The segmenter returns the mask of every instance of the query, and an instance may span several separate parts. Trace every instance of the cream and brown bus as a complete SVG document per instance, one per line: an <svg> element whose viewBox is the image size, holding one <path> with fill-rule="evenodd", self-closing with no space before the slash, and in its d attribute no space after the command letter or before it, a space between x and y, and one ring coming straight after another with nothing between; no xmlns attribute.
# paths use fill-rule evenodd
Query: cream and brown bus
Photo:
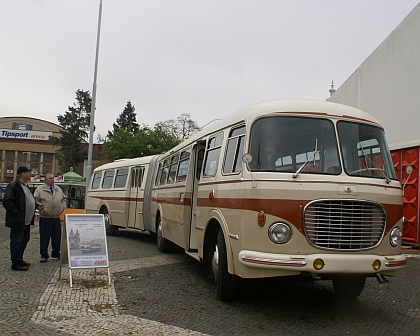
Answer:
<svg viewBox="0 0 420 336"><path fill-rule="evenodd" d="M87 214L104 214L106 231L108 235L115 235L119 228L129 229L138 229L144 231L151 231L150 212L150 203L144 203L144 197L150 199L151 187L152 175L156 164L157 156L149 156L131 159L122 159L100 166L94 170L86 195L85 209Z"/></svg>
<svg viewBox="0 0 420 336"><path fill-rule="evenodd" d="M402 188L395 175L383 128L371 115L354 108L334 103L305 100L273 100L252 105L208 126L157 159L156 171L152 175L150 200L146 194L143 201L150 204L150 231L157 234L157 244L160 251L169 252L174 243L183 248L187 254L204 263L207 274L213 276L217 284L218 297L222 300L234 300L239 294L239 279L287 276L299 276L313 280L331 280L338 295L356 298L363 290L366 277L376 277L380 283L406 264L406 256L399 252L403 227L402 204Z"/></svg>

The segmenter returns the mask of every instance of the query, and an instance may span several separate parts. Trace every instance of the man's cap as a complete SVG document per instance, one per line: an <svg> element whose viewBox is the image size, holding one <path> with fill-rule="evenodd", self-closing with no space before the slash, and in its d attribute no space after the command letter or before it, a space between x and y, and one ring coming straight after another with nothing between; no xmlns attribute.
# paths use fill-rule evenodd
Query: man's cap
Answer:
<svg viewBox="0 0 420 336"><path fill-rule="evenodd" d="M19 175L25 172L30 172L31 170L31 169L24 166L22 166L18 168L17 171L17 175Z"/></svg>

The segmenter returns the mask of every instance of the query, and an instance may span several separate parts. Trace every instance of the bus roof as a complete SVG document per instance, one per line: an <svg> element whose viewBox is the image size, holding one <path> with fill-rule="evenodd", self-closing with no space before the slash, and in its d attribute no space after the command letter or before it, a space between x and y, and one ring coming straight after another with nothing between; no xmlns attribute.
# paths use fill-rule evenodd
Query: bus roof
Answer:
<svg viewBox="0 0 420 336"><path fill-rule="evenodd" d="M327 115L336 117L370 122L380 125L376 118L369 114L356 108L341 104L315 100L301 99L279 99L266 101L254 104L244 108L220 120L216 120L197 132L174 148L169 151L170 152L175 151L183 147L188 143L191 143L205 135L210 134L246 119L250 124L257 118L264 115L280 113L296 113L304 115L306 114ZM166 156L167 152L162 156Z"/></svg>
<svg viewBox="0 0 420 336"><path fill-rule="evenodd" d="M132 166L144 164L148 164L155 155L151 155L153 156L140 157L127 159L119 159L114 161L110 163L107 163L96 168L94 171L100 171L108 169L110 169L118 167L120 168Z"/></svg>

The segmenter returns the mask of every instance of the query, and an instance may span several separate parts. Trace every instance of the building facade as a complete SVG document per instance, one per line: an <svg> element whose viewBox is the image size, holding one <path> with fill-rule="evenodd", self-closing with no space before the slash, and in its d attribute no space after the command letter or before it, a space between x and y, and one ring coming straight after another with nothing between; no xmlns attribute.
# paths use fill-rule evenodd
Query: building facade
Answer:
<svg viewBox="0 0 420 336"><path fill-rule="evenodd" d="M48 173L52 173L57 177L59 173L59 169L56 154L61 146L54 146L50 140L50 136L60 137L60 126L51 122L35 118L14 116L15 117L0 117L0 182L4 183L8 183L14 180L16 176L16 171L19 166L25 166L32 169L31 182L39 182L42 176ZM101 155L101 144L94 144L93 149L93 160L92 164L93 168L106 162ZM85 178L86 177L87 155L84 162L74 167L74 171ZM88 152L88 143L80 143L83 149Z"/></svg>
<svg viewBox="0 0 420 336"><path fill-rule="evenodd" d="M58 174L58 166L55 153L60 147L54 146L50 140L50 136L59 136L60 126L50 122L30 117L0 117L0 155L1 163L0 182L10 183L16 176L16 171L19 166L26 166L32 169L32 180L39 179L39 176L50 172Z"/></svg>

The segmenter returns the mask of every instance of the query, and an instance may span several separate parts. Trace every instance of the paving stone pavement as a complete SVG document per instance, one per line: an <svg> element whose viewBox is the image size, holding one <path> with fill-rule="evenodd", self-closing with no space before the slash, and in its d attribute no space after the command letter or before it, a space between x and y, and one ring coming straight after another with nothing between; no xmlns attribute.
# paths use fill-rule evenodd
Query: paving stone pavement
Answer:
<svg viewBox="0 0 420 336"><path fill-rule="evenodd" d="M0 330L0 335L206 335L201 333L130 315L123 312L118 303L114 285L114 276L111 275L111 285L109 285L107 269L100 268L95 271L91 269L77 269L72 271L73 288L70 288L69 271L67 265L62 265L60 278L60 262L56 260L50 260L46 263L39 263L37 250L39 245L38 227L34 227L31 231L31 238L24 257L33 264L27 272L19 272L10 270L9 254L9 240L0 245L1 270L0 283L1 287ZM119 272L150 267L177 263L178 256L159 255L140 259L133 259L117 260L110 263L111 274Z"/></svg>
<svg viewBox="0 0 420 336"><path fill-rule="evenodd" d="M108 274L106 269L98 268L96 273L91 269L78 269L73 271L73 288L70 288L68 265L62 266L60 279L59 260L50 260L45 263L39 263L39 238L37 225L32 230L25 258L33 264L27 272L10 271L9 241L0 244L0 335L201 335L342 335L419 335L420 321L420 256L419 252L409 253L409 264L388 284L378 285L375 279L370 278L360 298L351 302L340 301L335 296L330 283L298 284L275 280L248 282L245 288L248 296L237 302L227 303L216 300L213 280L203 280L200 264L183 253L163 254L158 252L153 237L136 232L124 231L117 237L107 237L111 272L111 286L108 285ZM0 216L0 226L5 224Z"/></svg>

